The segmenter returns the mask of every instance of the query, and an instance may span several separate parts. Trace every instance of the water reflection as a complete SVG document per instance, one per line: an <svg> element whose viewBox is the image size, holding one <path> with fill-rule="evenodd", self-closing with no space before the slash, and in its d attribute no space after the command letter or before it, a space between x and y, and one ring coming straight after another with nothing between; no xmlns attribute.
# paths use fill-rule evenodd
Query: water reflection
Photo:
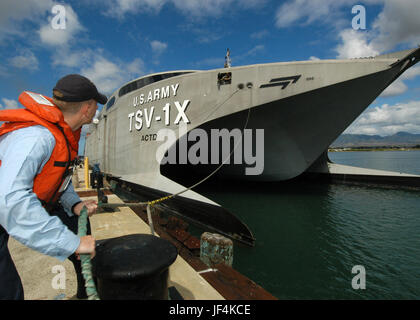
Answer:
<svg viewBox="0 0 420 320"><path fill-rule="evenodd" d="M418 245L420 238L418 231L420 227L420 200L416 193L359 186L339 185L298 181L293 183L214 183L199 187L197 191L214 200L238 216L249 226L257 240L254 248L235 246L234 267L261 285L277 297L291 299L324 299L420 298L420 250ZM354 290L351 285L351 280L355 276L351 271L354 265L363 265L366 270L367 290Z"/></svg>

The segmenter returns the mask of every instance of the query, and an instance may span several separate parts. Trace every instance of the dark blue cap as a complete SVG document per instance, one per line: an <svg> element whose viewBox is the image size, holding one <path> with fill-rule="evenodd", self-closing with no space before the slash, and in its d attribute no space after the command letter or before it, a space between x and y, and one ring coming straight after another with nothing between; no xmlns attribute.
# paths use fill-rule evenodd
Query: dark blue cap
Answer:
<svg viewBox="0 0 420 320"><path fill-rule="evenodd" d="M58 100L70 102L77 102L86 101L91 99L95 100L101 104L105 104L107 102L107 98L104 94L99 93L95 85L87 78L78 74L72 74L65 76L59 80L53 90L53 96Z"/></svg>

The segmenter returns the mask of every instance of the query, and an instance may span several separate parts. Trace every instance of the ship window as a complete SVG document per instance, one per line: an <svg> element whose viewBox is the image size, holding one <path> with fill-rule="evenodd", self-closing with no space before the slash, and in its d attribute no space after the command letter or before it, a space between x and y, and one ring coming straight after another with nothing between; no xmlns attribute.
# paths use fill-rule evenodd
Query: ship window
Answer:
<svg viewBox="0 0 420 320"><path fill-rule="evenodd" d="M147 85L166 79L180 75L190 73L192 72L175 72L173 73L168 73L155 75L140 79L134 81L129 83L121 88L119 92L119 97L120 97L128 93L141 88Z"/></svg>
<svg viewBox="0 0 420 320"><path fill-rule="evenodd" d="M107 102L106 106L106 110L107 110L113 106L115 102L115 96L114 96Z"/></svg>

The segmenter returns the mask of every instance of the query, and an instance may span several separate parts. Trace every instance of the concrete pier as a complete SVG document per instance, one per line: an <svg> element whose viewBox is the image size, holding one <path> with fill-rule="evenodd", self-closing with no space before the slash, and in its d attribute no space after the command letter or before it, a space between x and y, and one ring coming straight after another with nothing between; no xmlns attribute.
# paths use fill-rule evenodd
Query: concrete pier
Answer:
<svg viewBox="0 0 420 320"><path fill-rule="evenodd" d="M68 260L62 262L56 259L37 252L21 244L11 237L8 244L14 262L22 280L26 300L62 300L75 299L77 287L76 277L72 263ZM128 207L120 207L111 213L97 213L90 218L93 236L98 240L136 233L150 233L150 227ZM175 287L184 300L224 300L223 296L219 293L179 255L169 270L169 287ZM81 194L86 191L84 184L84 176L83 169L78 169L79 187L75 190ZM116 195L108 195L109 203L123 203ZM80 197L84 200L97 197ZM65 274L65 282L59 279L64 279Z"/></svg>
<svg viewBox="0 0 420 320"><path fill-rule="evenodd" d="M197 244L188 242L186 246L166 230L156 223L156 235L171 241L178 247L178 257L169 269L169 281L168 285L169 291L173 291L184 300L272 300L277 299L251 280L225 264L220 264L211 269L193 254ZM14 262L22 280L26 300L75 300L77 287L76 278L72 263L68 260L63 262L35 251L10 238L8 245ZM110 212L104 212L100 210L90 218L91 227L93 236L98 240L138 233L151 234L144 208L132 208L122 205ZM91 199L97 199L95 190L85 188L85 171L80 167L77 172L79 188L75 188L82 200ZM108 203L124 203L117 195L108 192Z"/></svg>

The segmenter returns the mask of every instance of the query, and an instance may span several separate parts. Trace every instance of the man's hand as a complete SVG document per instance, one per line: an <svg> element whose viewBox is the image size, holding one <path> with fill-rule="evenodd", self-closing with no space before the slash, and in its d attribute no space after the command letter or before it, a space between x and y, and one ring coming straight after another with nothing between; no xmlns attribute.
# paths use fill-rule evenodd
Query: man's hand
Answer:
<svg viewBox="0 0 420 320"><path fill-rule="evenodd" d="M82 210L85 205L88 211L88 215L89 217L96 212L98 205L97 207L97 202L94 200L86 200L84 201L83 201L74 206L73 211L75 214L79 216L81 211Z"/></svg>
<svg viewBox="0 0 420 320"><path fill-rule="evenodd" d="M95 240L92 235L88 235L80 238L80 243L78 248L77 248L75 252L77 256L81 254L91 254L91 260L95 255Z"/></svg>

